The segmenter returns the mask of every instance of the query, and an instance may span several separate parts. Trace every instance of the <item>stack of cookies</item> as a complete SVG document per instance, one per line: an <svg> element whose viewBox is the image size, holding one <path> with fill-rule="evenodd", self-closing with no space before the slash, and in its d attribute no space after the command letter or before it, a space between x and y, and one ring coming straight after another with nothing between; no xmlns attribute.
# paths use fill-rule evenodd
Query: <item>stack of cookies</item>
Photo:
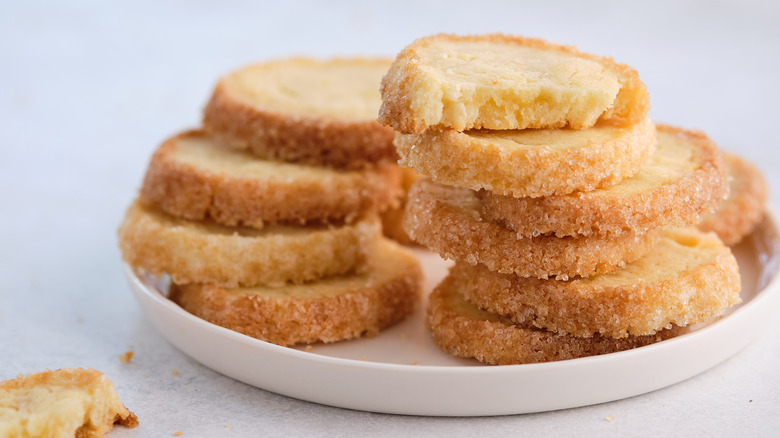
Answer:
<svg viewBox="0 0 780 438"><path fill-rule="evenodd" d="M403 194L401 169L397 168L392 131L374 121L379 102L377 85L389 66L389 60L339 59L330 60L288 59L246 67L221 79L206 107L202 130L180 133L162 144L152 158L138 199L132 204L118 233L124 260L136 269L155 275L169 274L172 281L169 297L187 311L216 324L279 345L334 341L374 334L410 315L418 299L422 273L414 254L381 236L379 213L397 206Z"/></svg>
<svg viewBox="0 0 780 438"><path fill-rule="evenodd" d="M401 163L424 175L411 189L403 224L411 238L455 262L448 277L430 295L427 319L436 343L449 353L495 364L531 363L602 354L649 344L682 333L692 324L709 321L739 301L740 281L737 263L729 248L715 236L690 227L727 197L728 177L721 153L704 134L655 124L648 118L649 96L636 71L612 60L537 40L501 35L469 36L440 35L417 40L399 54L382 82L382 105L378 121L395 129L395 142Z"/></svg>

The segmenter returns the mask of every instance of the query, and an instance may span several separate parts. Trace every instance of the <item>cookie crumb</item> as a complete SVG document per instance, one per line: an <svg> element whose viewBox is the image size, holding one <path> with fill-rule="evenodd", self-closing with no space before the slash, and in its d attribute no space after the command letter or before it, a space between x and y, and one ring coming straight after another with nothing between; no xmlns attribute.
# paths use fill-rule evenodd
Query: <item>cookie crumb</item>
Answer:
<svg viewBox="0 0 780 438"><path fill-rule="evenodd" d="M172 371L172 375L174 376L178 376L179 374L179 370L177 369L173 369Z"/></svg>
<svg viewBox="0 0 780 438"><path fill-rule="evenodd" d="M749 399L749 403L752 403L753 402L752 398L750 401Z"/></svg>
<svg viewBox="0 0 780 438"><path fill-rule="evenodd" d="M368 360L367 356L363 356L358 359L361 361L368 361Z"/></svg>
<svg viewBox="0 0 780 438"><path fill-rule="evenodd" d="M313 347L311 345L307 345L305 349L305 352L311 353L313 351Z"/></svg>
<svg viewBox="0 0 780 438"><path fill-rule="evenodd" d="M133 357L135 352L131 351L126 351L125 353L118 356L121 362L125 364L129 363Z"/></svg>
<svg viewBox="0 0 780 438"><path fill-rule="evenodd" d="M419 361L415 361L410 364L412 365L420 365L420 362Z"/></svg>
<svg viewBox="0 0 780 438"><path fill-rule="evenodd" d="M229 424L228 422L225 426L225 428L230 428L231 426L230 422Z"/></svg>
<svg viewBox="0 0 780 438"><path fill-rule="evenodd" d="M182 436L183 434L183 432L179 431L177 431L172 435L177 436Z"/></svg>
<svg viewBox="0 0 780 438"><path fill-rule="evenodd" d="M615 421L615 420L614 416L610 415L609 415L605 417L606 421L610 422L611 423Z"/></svg>

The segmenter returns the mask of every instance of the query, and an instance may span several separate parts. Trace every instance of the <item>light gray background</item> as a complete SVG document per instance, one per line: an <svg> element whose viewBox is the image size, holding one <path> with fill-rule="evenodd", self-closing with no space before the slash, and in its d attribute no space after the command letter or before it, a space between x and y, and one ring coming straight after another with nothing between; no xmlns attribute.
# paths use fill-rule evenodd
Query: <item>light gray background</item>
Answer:
<svg viewBox="0 0 780 438"><path fill-rule="evenodd" d="M200 366L167 344L144 318L122 278L115 232L125 208L135 195L151 153L166 136L198 124L201 109L219 75L253 61L286 55L393 55L418 36L441 32L472 33L502 31L578 45L584 51L611 56L636 68L651 92L652 116L662 122L704 130L723 147L735 150L760 164L775 189L780 183L777 131L780 96L780 6L773 1L608 2L553 1L543 2L440 1L423 3L399 0L374 4L359 2L97 2L0 2L0 380L41 369L79 366L99 368L113 379L124 402L140 416L141 426L134 430L116 429L111 437L169 436L179 429L185 436L476 435L568 436L584 434L610 436L768 436L780 431L780 322L773 322L746 350L708 372L664 390L618 402L551 413L491 418L416 418L349 411L302 402L243 385ZM131 348L137 354L130 365L121 365L116 355ZM772 192L773 205L778 205L780 193Z"/></svg>

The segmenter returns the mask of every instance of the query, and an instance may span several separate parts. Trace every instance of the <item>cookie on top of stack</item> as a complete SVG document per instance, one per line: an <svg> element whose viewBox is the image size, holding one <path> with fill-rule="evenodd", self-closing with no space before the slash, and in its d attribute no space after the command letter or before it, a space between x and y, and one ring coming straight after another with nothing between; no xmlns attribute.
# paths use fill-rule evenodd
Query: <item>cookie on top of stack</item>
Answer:
<svg viewBox="0 0 780 438"><path fill-rule="evenodd" d="M649 344L683 333L689 325L711 320L739 301L740 279L735 256L716 236L690 228L728 195L728 176L721 153L704 134L666 126L656 127L648 117L649 96L635 69L612 60L534 39L495 34L476 36L437 35L416 40L399 54L382 82L379 121L396 129L395 142L402 163L425 176L411 188L403 224L412 239L457 262L429 298L428 323L436 343L448 353L494 364L531 363L602 354Z"/></svg>
<svg viewBox="0 0 780 438"><path fill-rule="evenodd" d="M377 86L390 61L361 59L318 60L295 58L248 66L221 79L205 111L202 129L178 134L161 145L152 158L138 198L130 207L118 232L124 260L133 267L156 275L169 274L173 282L168 297L190 312L213 323L275 344L288 345L370 336L410 315L418 299L422 274L415 256L408 250L381 236L379 213L398 206L403 193L401 169L394 163L396 156L392 143L392 131L373 120L380 101Z"/></svg>

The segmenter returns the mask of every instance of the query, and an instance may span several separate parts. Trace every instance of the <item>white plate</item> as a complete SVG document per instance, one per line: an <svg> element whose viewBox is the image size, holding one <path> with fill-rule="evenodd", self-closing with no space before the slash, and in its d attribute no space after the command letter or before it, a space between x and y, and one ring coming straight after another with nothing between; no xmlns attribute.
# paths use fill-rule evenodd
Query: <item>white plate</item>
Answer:
<svg viewBox="0 0 780 438"><path fill-rule="evenodd" d="M685 335L653 345L606 355L551 363L507 366L484 366L473 360L452 358L435 347L424 328L422 308L405 322L373 338L330 344L315 344L311 352L270 344L209 323L186 312L165 297L161 283L150 279L141 279L126 265L125 272L132 290L146 315L165 338L177 348L209 368L253 386L300 399L350 409L410 415L467 416L499 415L536 412L590 405L638 395L679 382L711 368L739 351L764 327L780 298L780 282L776 275L780 241L775 221L768 217L754 233L734 249L743 277L742 304L717 321ZM436 256L419 251L427 276L426 292L445 274L447 264Z"/></svg>

